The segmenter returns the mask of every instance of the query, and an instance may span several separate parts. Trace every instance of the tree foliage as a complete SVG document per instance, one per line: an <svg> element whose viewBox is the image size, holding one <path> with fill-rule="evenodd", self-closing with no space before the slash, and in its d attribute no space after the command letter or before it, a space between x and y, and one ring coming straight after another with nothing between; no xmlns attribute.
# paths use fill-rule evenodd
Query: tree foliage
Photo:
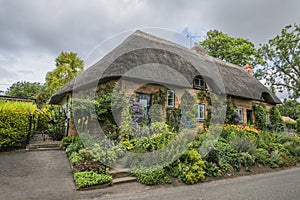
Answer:
<svg viewBox="0 0 300 200"><path fill-rule="evenodd" d="M65 84L78 75L83 71L83 64L84 66L83 60L82 60L78 57L76 53L70 52L62 52L55 60L56 64L56 68L52 71L47 73L46 76L46 81L45 85L48 92L51 96L58 89Z"/></svg>
<svg viewBox="0 0 300 200"><path fill-rule="evenodd" d="M273 91L277 90L280 92L287 90L289 93L289 98L296 99L300 97L300 50L300 26L296 24L286 26L282 29L281 33L272 39L269 40L268 44L265 44L260 47L259 52L261 53L263 60L263 68L257 72L257 77L262 78L266 80L266 84L270 86Z"/></svg>
<svg viewBox="0 0 300 200"><path fill-rule="evenodd" d="M209 55L231 63L235 64L239 66L243 66L249 64L253 66L257 64L257 60L256 57L258 54L254 44L247 39L237 37L237 38L232 37L220 31L216 30L211 30L207 32L207 39L199 43L199 46L205 49Z"/></svg>
<svg viewBox="0 0 300 200"><path fill-rule="evenodd" d="M43 86L44 88L43 84L36 82L31 83L33 82L22 81L18 81L10 86L5 93L5 95L10 96L25 98L36 98L37 94L42 90Z"/></svg>
<svg viewBox="0 0 300 200"><path fill-rule="evenodd" d="M287 116L295 120L300 119L300 103L294 100L292 100L284 99L283 104L279 105L278 108L282 116Z"/></svg>

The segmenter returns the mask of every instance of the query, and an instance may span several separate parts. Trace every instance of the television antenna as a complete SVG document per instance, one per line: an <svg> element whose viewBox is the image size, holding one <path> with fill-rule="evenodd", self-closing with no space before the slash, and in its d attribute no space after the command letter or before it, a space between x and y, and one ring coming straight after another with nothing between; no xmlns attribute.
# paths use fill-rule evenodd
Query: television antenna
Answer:
<svg viewBox="0 0 300 200"><path fill-rule="evenodd" d="M192 48L192 40L196 38L200 38L200 41L203 37L204 39L204 36L197 35L193 35L187 34L186 36L189 40L190 48Z"/></svg>

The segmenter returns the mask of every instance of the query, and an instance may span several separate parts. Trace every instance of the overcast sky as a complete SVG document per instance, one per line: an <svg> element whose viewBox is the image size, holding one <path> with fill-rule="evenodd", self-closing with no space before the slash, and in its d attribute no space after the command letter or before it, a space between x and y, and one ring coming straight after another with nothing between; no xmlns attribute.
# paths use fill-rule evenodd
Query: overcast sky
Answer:
<svg viewBox="0 0 300 200"><path fill-rule="evenodd" d="M90 51L99 43L111 36L127 30L142 27L161 27L184 33L189 32L193 35L199 36L211 29L218 29L232 36L237 36L247 38L255 44L265 43L281 31L285 25L300 22L300 0L187 0L80 0L0 0L0 89L4 90L13 83L22 80L44 82L45 74L55 68L55 58L63 51L72 51L78 53L80 58L85 59Z"/></svg>

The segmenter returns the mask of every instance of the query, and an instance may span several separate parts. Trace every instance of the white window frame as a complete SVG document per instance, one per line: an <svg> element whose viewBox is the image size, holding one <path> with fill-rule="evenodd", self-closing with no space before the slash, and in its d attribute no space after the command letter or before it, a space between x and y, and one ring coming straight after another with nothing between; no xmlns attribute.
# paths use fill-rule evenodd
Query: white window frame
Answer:
<svg viewBox="0 0 300 200"><path fill-rule="evenodd" d="M266 124L269 125L270 125L271 121L270 120L270 113L268 112L266 116Z"/></svg>
<svg viewBox="0 0 300 200"><path fill-rule="evenodd" d="M167 107L174 107L175 103L175 92L172 90L167 90ZM171 98L169 98L169 93L171 93Z"/></svg>
<svg viewBox="0 0 300 200"><path fill-rule="evenodd" d="M206 83L202 77L196 77L193 82L195 88L206 88ZM199 84L196 84L196 82L197 80Z"/></svg>
<svg viewBox="0 0 300 200"><path fill-rule="evenodd" d="M244 122L244 109L242 108L237 108L237 113L239 122L242 123Z"/></svg>
<svg viewBox="0 0 300 200"><path fill-rule="evenodd" d="M198 104L197 107L197 114L196 119L199 120L205 120L205 104Z"/></svg>

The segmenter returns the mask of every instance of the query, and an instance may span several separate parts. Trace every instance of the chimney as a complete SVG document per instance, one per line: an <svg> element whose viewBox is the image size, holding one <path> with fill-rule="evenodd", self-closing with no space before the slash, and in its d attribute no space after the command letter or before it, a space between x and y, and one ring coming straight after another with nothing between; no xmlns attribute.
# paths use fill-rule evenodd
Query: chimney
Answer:
<svg viewBox="0 0 300 200"><path fill-rule="evenodd" d="M253 75L253 66L248 64L246 64L243 68L244 70L248 72L252 77Z"/></svg>
<svg viewBox="0 0 300 200"><path fill-rule="evenodd" d="M198 43L194 43L194 45L192 49L193 50L198 54L203 55L207 55L207 54L206 50L198 45Z"/></svg>

